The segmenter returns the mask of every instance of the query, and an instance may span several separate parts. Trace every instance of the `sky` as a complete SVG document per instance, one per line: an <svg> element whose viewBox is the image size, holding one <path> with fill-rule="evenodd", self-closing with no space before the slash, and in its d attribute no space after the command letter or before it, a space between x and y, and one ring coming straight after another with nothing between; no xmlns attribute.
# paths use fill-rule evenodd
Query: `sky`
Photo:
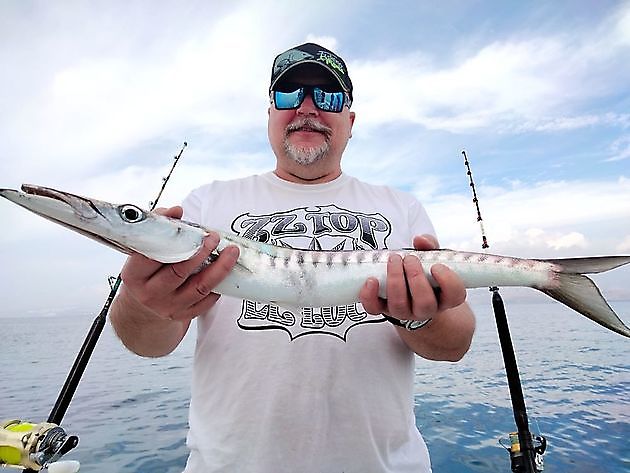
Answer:
<svg viewBox="0 0 630 473"><path fill-rule="evenodd" d="M462 155L465 149L472 167L491 252L515 256L547 258L630 253L630 2L605 0L511 1L298 1L55 1L4 0L0 4L0 188L18 188L23 183L43 185L117 203L135 203L148 208L184 141L188 144L159 203L164 206L177 205L192 188L216 179L229 179L272 170L275 162L267 140L268 83L274 56L290 47L311 40L337 51L346 61L354 86L355 127L342 163L345 172L372 183L389 185L414 194L426 207L444 248L479 251L481 240ZM74 310L97 314L108 292L107 277L119 273L125 256L3 201L0 205L0 316L59 314ZM596 279L609 299L630 299L630 268L621 268Z"/></svg>

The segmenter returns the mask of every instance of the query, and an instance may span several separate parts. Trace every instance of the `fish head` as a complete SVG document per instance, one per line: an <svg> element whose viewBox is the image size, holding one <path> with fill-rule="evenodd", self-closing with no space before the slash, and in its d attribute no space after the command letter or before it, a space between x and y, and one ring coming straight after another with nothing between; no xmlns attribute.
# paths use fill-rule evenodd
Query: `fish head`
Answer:
<svg viewBox="0 0 630 473"><path fill-rule="evenodd" d="M61 191L46 187L24 184L21 191L10 189L0 189L1 196L45 218L127 254L139 253L153 260L165 263L172 263L185 260L194 255L202 245L203 239L208 233L205 229L193 224L147 211L133 204L114 204Z"/></svg>

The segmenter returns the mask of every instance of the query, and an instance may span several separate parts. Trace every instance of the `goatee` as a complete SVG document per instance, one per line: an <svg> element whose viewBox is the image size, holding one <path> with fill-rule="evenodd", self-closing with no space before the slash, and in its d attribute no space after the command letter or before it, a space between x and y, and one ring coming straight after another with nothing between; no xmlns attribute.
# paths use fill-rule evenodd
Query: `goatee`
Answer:
<svg viewBox="0 0 630 473"><path fill-rule="evenodd" d="M286 155L298 164L305 166L311 165L319 161L325 157L329 150L330 146L330 138L332 131L329 127L309 118L304 118L288 125L286 131L283 144ZM289 142L289 135L296 131L309 131L323 133L325 140L320 146L296 146Z"/></svg>

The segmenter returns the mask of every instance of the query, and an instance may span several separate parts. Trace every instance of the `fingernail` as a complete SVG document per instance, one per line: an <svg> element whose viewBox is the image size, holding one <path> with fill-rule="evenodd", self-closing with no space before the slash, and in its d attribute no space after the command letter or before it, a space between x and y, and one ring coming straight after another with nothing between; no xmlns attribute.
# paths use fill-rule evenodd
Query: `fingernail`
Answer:
<svg viewBox="0 0 630 473"><path fill-rule="evenodd" d="M219 243L220 239L219 235L215 232L210 232L207 236L204 241L204 246L209 249L212 250L216 248Z"/></svg>
<svg viewBox="0 0 630 473"><path fill-rule="evenodd" d="M439 276L444 274L449 270L448 267L440 263L435 263L431 268L431 273L435 275Z"/></svg>
<svg viewBox="0 0 630 473"><path fill-rule="evenodd" d="M229 246L224 249L222 253L226 253L226 256L230 258L235 261L238 259L240 252L239 248L235 246Z"/></svg>

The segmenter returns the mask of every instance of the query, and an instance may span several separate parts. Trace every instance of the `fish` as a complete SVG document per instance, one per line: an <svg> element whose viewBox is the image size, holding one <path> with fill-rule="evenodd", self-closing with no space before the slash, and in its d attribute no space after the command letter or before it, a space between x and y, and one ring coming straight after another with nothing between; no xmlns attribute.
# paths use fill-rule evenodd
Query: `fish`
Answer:
<svg viewBox="0 0 630 473"><path fill-rule="evenodd" d="M0 196L36 214L126 254L139 253L150 259L166 264L187 260L197 253L211 230L220 236L219 244L206 262L216 259L221 251L231 245L238 246L240 253L235 267L214 290L219 294L292 308L333 306L358 302L361 287L370 276L379 280L379 297L386 298L387 261L391 255L418 257L429 281L434 288L440 288L430 273L432 266L439 263L447 266L459 276L467 288L519 286L537 289L595 322L626 337L630 337L630 330L607 302L596 285L586 274L605 272L630 263L630 255L605 256L553 259L529 259L444 249L421 251L410 249L361 250L357 251L318 251L280 247L145 210L133 204L114 204L41 186L23 184L20 190L0 188Z"/></svg>

